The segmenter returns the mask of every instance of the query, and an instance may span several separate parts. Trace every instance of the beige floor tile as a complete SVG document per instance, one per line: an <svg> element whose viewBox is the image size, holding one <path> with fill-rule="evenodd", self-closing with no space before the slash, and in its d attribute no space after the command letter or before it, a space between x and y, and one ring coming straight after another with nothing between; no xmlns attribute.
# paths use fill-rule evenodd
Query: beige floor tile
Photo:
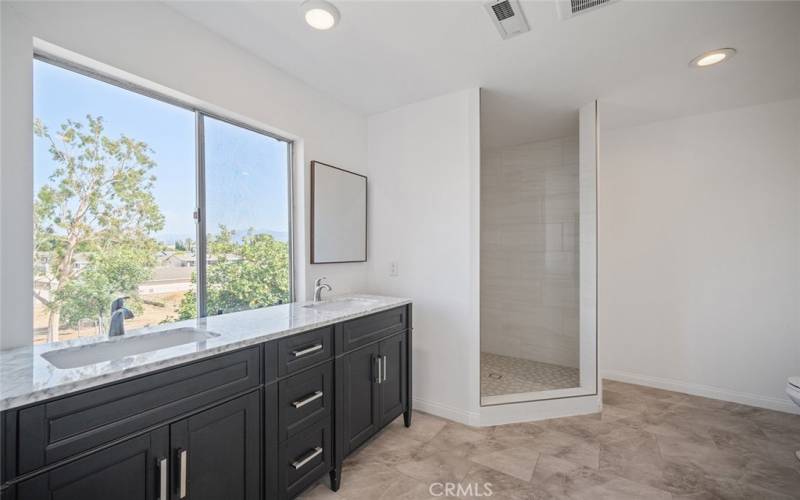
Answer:
<svg viewBox="0 0 800 500"><path fill-rule="evenodd" d="M414 439L425 442L431 439L445 427L448 421L444 419L420 412L413 412L412 419L412 426L406 429L402 415L390 424L387 430L396 430L404 433L405 437Z"/></svg>
<svg viewBox="0 0 800 500"><path fill-rule="evenodd" d="M444 482L449 482L456 483L460 482L474 465L471 461L465 458L445 452L441 452L421 460L415 460L395 465L394 469L423 483Z"/></svg>
<svg viewBox="0 0 800 500"><path fill-rule="evenodd" d="M475 443L487 439L493 430L469 427L459 423L451 422L445 426L430 440L430 444L441 450L450 450L464 444Z"/></svg>
<svg viewBox="0 0 800 500"><path fill-rule="evenodd" d="M496 470L527 482L531 479L535 467L539 457L539 453L529 448L511 448L508 449L475 456L471 458L473 462Z"/></svg>
<svg viewBox="0 0 800 500"><path fill-rule="evenodd" d="M620 383L606 381L603 414L483 428L471 427L415 411L411 428L406 428L399 418L345 461L340 492L331 492L326 478L310 488L301 497L310 500L370 500L452 498L433 495L429 489L434 482L450 482L463 487L490 482L495 486L491 498L474 489L461 491L458 498L487 500L616 499L746 499L751 500L800 498L800 463L793 454L800 446L800 416Z"/></svg>
<svg viewBox="0 0 800 500"><path fill-rule="evenodd" d="M587 488L575 492L569 497L579 500L639 500L643 499L652 500L672 500L672 494L629 480L620 478L613 479L600 485Z"/></svg>
<svg viewBox="0 0 800 500"><path fill-rule="evenodd" d="M328 485L322 484L320 483L308 489L298 497L301 500L342 500L344 497L331 490Z"/></svg>
<svg viewBox="0 0 800 500"><path fill-rule="evenodd" d="M597 469L599 465L599 455L600 449L598 445L588 443L578 437L558 431L548 430L533 439L535 440L531 445L531 449L543 455L553 456L586 467Z"/></svg>
<svg viewBox="0 0 800 500"><path fill-rule="evenodd" d="M464 487L471 487L475 491L481 491L481 488L491 487L491 491L496 493L513 490L518 491L528 486L529 482L524 480L483 465L475 464L469 471L460 483Z"/></svg>
<svg viewBox="0 0 800 500"><path fill-rule="evenodd" d="M796 468L777 465L773 462L760 459L757 459L750 462L746 467L741 482L785 495L795 495L796 498L800 497L800 473Z"/></svg>

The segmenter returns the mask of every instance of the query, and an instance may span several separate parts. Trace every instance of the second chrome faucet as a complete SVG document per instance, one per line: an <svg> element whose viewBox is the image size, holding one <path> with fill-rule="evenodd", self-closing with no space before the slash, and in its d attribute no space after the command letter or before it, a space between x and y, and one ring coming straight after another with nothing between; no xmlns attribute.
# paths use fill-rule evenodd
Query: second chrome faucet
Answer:
<svg viewBox="0 0 800 500"><path fill-rule="evenodd" d="M322 300L321 296L323 289L328 291L332 291L332 287L329 284L322 282L328 278L322 277L315 279L315 285L313 301L318 302Z"/></svg>

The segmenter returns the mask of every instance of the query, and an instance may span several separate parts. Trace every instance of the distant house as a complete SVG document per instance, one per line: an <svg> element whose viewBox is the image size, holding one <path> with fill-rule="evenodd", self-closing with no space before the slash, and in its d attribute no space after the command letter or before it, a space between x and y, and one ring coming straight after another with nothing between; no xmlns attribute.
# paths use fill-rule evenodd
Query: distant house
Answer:
<svg viewBox="0 0 800 500"><path fill-rule="evenodd" d="M36 252L34 259L34 268L35 274L42 276L46 275L50 272L50 268L55 257L55 253L50 251L44 252ZM78 252L73 255L73 260L72 265L73 269L79 271L84 269L91 263L91 254L84 252Z"/></svg>
<svg viewBox="0 0 800 500"><path fill-rule="evenodd" d="M160 262L162 266L183 268L190 267L196 267L196 255L188 252L164 252L170 255L165 256Z"/></svg>
<svg viewBox="0 0 800 500"><path fill-rule="evenodd" d="M73 255L73 261L72 265L74 269L79 271L84 269L90 264L91 260L91 254L83 252L78 252Z"/></svg>
<svg viewBox="0 0 800 500"><path fill-rule="evenodd" d="M161 266L155 268L150 279L138 286L139 293L143 295L177 292L191 290L193 287L192 280L193 268L186 266Z"/></svg>
<svg viewBox="0 0 800 500"><path fill-rule="evenodd" d="M170 255L165 257L160 261L162 266L177 267L196 267L196 256L194 253L184 252L175 252ZM242 257L235 254L226 254L223 256L211 255L207 256L207 263L211 265L215 264L221 260L232 262L242 261Z"/></svg>

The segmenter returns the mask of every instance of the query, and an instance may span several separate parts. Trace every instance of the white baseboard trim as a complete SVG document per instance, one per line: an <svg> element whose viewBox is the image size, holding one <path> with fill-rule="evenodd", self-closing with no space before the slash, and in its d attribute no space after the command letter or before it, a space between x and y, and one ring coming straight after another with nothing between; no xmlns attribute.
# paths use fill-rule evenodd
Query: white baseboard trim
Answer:
<svg viewBox="0 0 800 500"><path fill-rule="evenodd" d="M480 426L487 426L502 425L523 422L530 422L542 420L598 413L602 411L602 401L596 394L556 399L487 406L481 407L480 414Z"/></svg>
<svg viewBox="0 0 800 500"><path fill-rule="evenodd" d="M439 403L417 398L412 398L412 408L436 416L461 423L467 425L474 426L478 425L479 416L468 411Z"/></svg>
<svg viewBox="0 0 800 500"><path fill-rule="evenodd" d="M794 414L800 414L800 408L787 398L783 399L774 397L735 391L699 384L692 383L613 370L602 370L602 377L610 380L646 386L698 396L725 401Z"/></svg>
<svg viewBox="0 0 800 500"><path fill-rule="evenodd" d="M418 398L412 398L412 407L416 410L474 427L482 427L534 421L547 419L596 413L602 411L602 405L599 396L592 396L574 397L550 400L498 405L481 407L480 412L472 412L442 404Z"/></svg>

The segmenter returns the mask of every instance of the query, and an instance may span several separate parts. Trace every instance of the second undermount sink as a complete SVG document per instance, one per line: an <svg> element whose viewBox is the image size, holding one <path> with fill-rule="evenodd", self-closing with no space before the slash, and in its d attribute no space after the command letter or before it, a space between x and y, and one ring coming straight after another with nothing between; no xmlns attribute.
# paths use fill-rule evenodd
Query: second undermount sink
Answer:
<svg viewBox="0 0 800 500"><path fill-rule="evenodd" d="M72 347L50 351L42 354L45 359L57 368L66 369L80 367L102 362L115 360L134 355L206 340L219 336L219 334L190 327L182 327L164 331L119 338L82 346Z"/></svg>
<svg viewBox="0 0 800 500"><path fill-rule="evenodd" d="M308 304L302 307L325 312L335 312L342 311L347 309L363 307L368 307L376 303L378 301L364 298L343 298L341 299L334 299Z"/></svg>

